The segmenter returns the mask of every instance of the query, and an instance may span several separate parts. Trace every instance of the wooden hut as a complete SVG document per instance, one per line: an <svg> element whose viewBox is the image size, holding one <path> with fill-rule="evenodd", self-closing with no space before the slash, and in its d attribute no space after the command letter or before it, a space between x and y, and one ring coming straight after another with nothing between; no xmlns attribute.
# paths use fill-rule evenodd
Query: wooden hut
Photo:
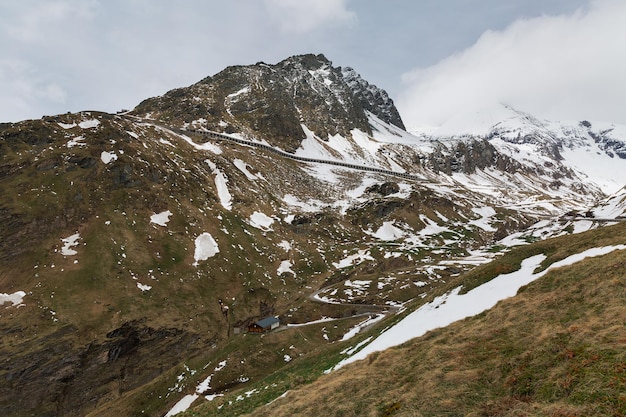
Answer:
<svg viewBox="0 0 626 417"><path fill-rule="evenodd" d="M279 326L279 318L271 316L253 323L248 326L248 333L263 333L271 331Z"/></svg>

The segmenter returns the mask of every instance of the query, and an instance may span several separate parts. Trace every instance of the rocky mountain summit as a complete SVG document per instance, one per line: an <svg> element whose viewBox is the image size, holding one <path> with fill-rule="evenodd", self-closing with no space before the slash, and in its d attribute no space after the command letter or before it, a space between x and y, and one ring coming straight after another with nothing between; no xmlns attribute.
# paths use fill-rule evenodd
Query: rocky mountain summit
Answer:
<svg viewBox="0 0 626 417"><path fill-rule="evenodd" d="M78 112L0 125L0 353L0 408L5 416L136 415L163 416L181 401L205 402L260 382L298 361L336 360L352 338L374 323L362 324L364 317L382 322L404 309L413 309L453 285L463 285L463 274L514 246L599 227L624 215L626 208L624 149L626 140L624 127L590 121L561 123L541 121L509 108L499 108L500 117L458 119L434 132L409 134L388 95L347 68L336 68L322 55L300 55L277 63L230 67L195 84L144 101L129 113ZM280 319L281 331L255 338L245 332L248 326L272 315Z"/></svg>
<svg viewBox="0 0 626 417"><path fill-rule="evenodd" d="M324 56L310 54L291 57L274 65L269 65L261 62L254 65L230 67L189 87L171 91L162 96L143 101L133 111L134 115L158 119L179 127L190 126L228 133L237 132L260 139L289 151L294 151L305 136L300 124L305 125L318 136L326 140L329 136L338 135L349 136L351 130L357 128L365 132L372 132L366 114L367 110L385 121L403 128L402 121L397 110L385 91L367 83L354 70L337 68Z"/></svg>

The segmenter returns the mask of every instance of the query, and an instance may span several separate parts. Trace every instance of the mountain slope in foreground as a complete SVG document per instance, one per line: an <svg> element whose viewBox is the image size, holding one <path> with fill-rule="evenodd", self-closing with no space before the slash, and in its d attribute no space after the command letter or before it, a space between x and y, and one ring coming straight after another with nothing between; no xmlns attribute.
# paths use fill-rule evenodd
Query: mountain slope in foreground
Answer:
<svg viewBox="0 0 626 417"><path fill-rule="evenodd" d="M544 258L539 269L545 270L549 265L572 257L568 265L550 270L535 281L521 288L516 296L502 301L483 313L431 331L400 346L370 354L367 358L321 376L313 383L294 387L277 400L260 406L250 415L259 416L327 415L416 416L455 415L500 416L617 416L626 414L626 334L625 321L626 285L624 270L626 263L626 246L624 242L626 222L619 225L581 234L574 240L569 237L557 238L513 250L496 261L470 272L468 277L493 274L532 257ZM575 259L577 254L599 247L615 248L602 256ZM215 414L206 407L198 409L195 415L206 416ZM225 405L220 415L229 415ZM382 336L392 330L382 329Z"/></svg>

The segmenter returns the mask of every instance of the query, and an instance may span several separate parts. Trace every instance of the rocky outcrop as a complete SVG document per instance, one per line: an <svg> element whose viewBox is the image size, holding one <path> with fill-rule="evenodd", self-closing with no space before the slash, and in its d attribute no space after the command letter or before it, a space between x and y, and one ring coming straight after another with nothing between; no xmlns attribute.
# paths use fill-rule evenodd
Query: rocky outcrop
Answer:
<svg viewBox="0 0 626 417"><path fill-rule="evenodd" d="M365 80L351 67L341 68L341 73L344 80L351 89L354 95L359 101L363 109L370 112L385 122L397 126L405 131L405 126L397 109L394 104L393 100L389 97L386 91L371 84Z"/></svg>
<svg viewBox="0 0 626 417"><path fill-rule="evenodd" d="M506 172L513 173L521 169L521 165L516 161L500 153L486 140L474 140L465 142L461 141L452 143L447 146L440 142L431 154L427 157L427 166L435 172L442 172L448 174L455 173L464 173L469 174L473 173L478 169L483 169L489 167L493 167Z"/></svg>
<svg viewBox="0 0 626 417"><path fill-rule="evenodd" d="M74 416L85 415L96 408L103 399L110 401L113 393L118 397L155 379L165 371L210 342L201 339L198 335L173 328L153 328L140 322L126 322L120 327L109 332L105 337L81 345L79 329L72 326L64 326L45 337L23 343L19 353L12 352L10 361L3 361L0 370L0 407L5 415ZM0 329L3 338L16 329Z"/></svg>

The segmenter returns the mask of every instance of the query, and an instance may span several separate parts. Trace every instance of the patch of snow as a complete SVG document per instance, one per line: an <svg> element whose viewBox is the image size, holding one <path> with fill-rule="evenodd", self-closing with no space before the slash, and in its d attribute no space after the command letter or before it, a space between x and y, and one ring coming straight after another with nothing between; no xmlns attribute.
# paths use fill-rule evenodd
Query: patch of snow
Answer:
<svg viewBox="0 0 626 417"><path fill-rule="evenodd" d="M78 245L78 241L80 237L79 233L76 233L66 238L62 238L61 240L64 244L62 248L61 249L61 254L65 256L72 256L77 254L77 251L71 248Z"/></svg>
<svg viewBox="0 0 626 417"><path fill-rule="evenodd" d="M239 159L234 159L233 164L250 180L256 180L257 176L253 174L248 170L247 165L245 162Z"/></svg>
<svg viewBox="0 0 626 417"><path fill-rule="evenodd" d="M213 162L206 160L207 163L212 170L215 175L215 179L214 180L221 205L227 210L232 210L232 197L228 189L227 184L228 180L226 176L221 172Z"/></svg>
<svg viewBox="0 0 626 417"><path fill-rule="evenodd" d="M426 227L419 231L419 235L423 237L430 236L445 232L450 231L450 229L446 227L440 226L436 223L426 216L420 215L420 219L425 223Z"/></svg>
<svg viewBox="0 0 626 417"><path fill-rule="evenodd" d="M70 140L66 143L67 148L71 148L75 146L85 146L87 145L83 142L85 139L86 138L82 136L78 136Z"/></svg>
<svg viewBox="0 0 626 417"><path fill-rule="evenodd" d="M76 123L67 124L59 122L58 125L64 129L68 129L73 128L77 126Z"/></svg>
<svg viewBox="0 0 626 417"><path fill-rule="evenodd" d="M291 268L293 265L291 261L289 260L283 260L277 270L278 275L280 275L283 273L290 273L296 276L296 274Z"/></svg>
<svg viewBox="0 0 626 417"><path fill-rule="evenodd" d="M351 255L343 259L337 263L331 263L335 268L339 269L354 265L362 262L366 260L375 260L370 254L369 250L360 250L355 254Z"/></svg>
<svg viewBox="0 0 626 417"><path fill-rule="evenodd" d="M481 219L468 221L468 223L476 226L483 230L490 232L494 232L498 230L491 226L488 222L489 219L496 214L495 210L491 207L482 207L480 208L472 208L472 211L481 216Z"/></svg>
<svg viewBox="0 0 626 417"><path fill-rule="evenodd" d="M288 252L290 251L292 247L290 243L288 241L284 240L277 244L277 246Z"/></svg>
<svg viewBox="0 0 626 417"><path fill-rule="evenodd" d="M261 212L256 211L250 216L249 221L250 225L261 230L268 231L272 230L271 227L275 220Z"/></svg>
<svg viewBox="0 0 626 417"><path fill-rule="evenodd" d="M180 137L196 149L204 151L209 151L217 155L222 154L222 151L220 147L210 142L207 142L200 144L195 143L189 136L182 134L177 134L173 132L171 133L175 134Z"/></svg>
<svg viewBox="0 0 626 417"><path fill-rule="evenodd" d="M202 261L206 260L210 257L215 256L219 251L217 243L214 239L210 234L205 232L199 236L195 239L195 248L194 257L195 261L193 265L198 267L198 261Z"/></svg>
<svg viewBox="0 0 626 417"><path fill-rule="evenodd" d="M23 291L17 291L11 294L5 293L0 293L0 305L4 305L6 303L12 303L13 306L18 306L22 305L23 301L23 297L27 294Z"/></svg>
<svg viewBox="0 0 626 417"><path fill-rule="evenodd" d="M283 197L283 201L288 205L292 207L296 207L306 212L315 212L321 209L324 205L324 203L318 200L314 200L312 199L307 202L303 202L299 200L295 195L287 194Z"/></svg>
<svg viewBox="0 0 626 417"><path fill-rule="evenodd" d="M393 221L388 221L383 223L383 225L375 232L371 235L378 239L386 241L392 241L403 238L405 232L395 226Z"/></svg>
<svg viewBox="0 0 626 417"><path fill-rule="evenodd" d="M171 417L175 415L183 412L187 410L191 405L199 396L198 394L191 394L185 396L175 404L165 416L166 417Z"/></svg>
<svg viewBox="0 0 626 417"><path fill-rule="evenodd" d="M101 159L104 164L107 164L118 159L118 157L115 153L111 153L104 151L101 154Z"/></svg>
<svg viewBox="0 0 626 417"><path fill-rule="evenodd" d="M227 99L233 99L238 96L244 94L245 94L251 91L250 86L247 86L243 88L234 93L227 95Z"/></svg>
<svg viewBox="0 0 626 417"><path fill-rule="evenodd" d="M138 282L137 283L137 287L143 292L148 291L152 289L152 286L142 284Z"/></svg>
<svg viewBox="0 0 626 417"><path fill-rule="evenodd" d="M339 320L341 319L336 319L325 317L323 317L323 318L304 323L293 323L287 324L287 327L300 327L305 326L322 323L332 321Z"/></svg>
<svg viewBox="0 0 626 417"><path fill-rule="evenodd" d="M624 178L626 178L626 165L623 159L616 157L611 157L605 152L594 142L590 142L590 147L580 147L570 148L564 147L560 152L563 158L564 164L573 169L584 173L587 178L592 181L601 188L603 192L609 195L617 192L625 186Z"/></svg>
<svg viewBox="0 0 626 417"><path fill-rule="evenodd" d="M286 362L290 362L292 359L290 355L286 354L284 356L284 361Z"/></svg>
<svg viewBox="0 0 626 417"><path fill-rule="evenodd" d="M368 318L350 329L347 333L344 334L341 340L344 341L350 339L359 333L362 329L371 325L383 319L386 316L383 314L378 314Z"/></svg>
<svg viewBox="0 0 626 417"><path fill-rule="evenodd" d="M78 124L78 126L84 129L94 128L98 126L100 123L101 122L96 119L93 119L89 120L83 121Z"/></svg>
<svg viewBox="0 0 626 417"><path fill-rule="evenodd" d="M157 214L153 214L150 218L150 222L162 226L166 226L169 221L169 217L173 214L168 210Z"/></svg>

